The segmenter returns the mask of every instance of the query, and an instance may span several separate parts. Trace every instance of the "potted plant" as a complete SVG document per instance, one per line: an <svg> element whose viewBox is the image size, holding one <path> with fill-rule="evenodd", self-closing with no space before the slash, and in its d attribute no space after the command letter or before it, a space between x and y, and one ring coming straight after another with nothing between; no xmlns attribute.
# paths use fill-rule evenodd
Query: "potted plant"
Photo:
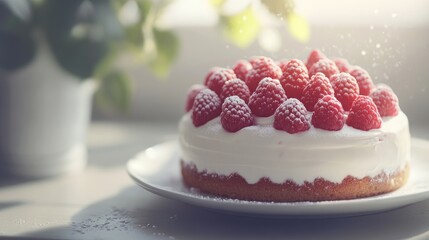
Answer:
<svg viewBox="0 0 429 240"><path fill-rule="evenodd" d="M80 0L66 1L44 0L0 0L0 134L0 171L26 177L44 177L72 171L84 167L86 160L85 136L90 117L92 97L95 89L97 102L125 110L129 104L131 88L126 76L115 63L124 50L130 50L140 56L143 61L156 75L165 75L178 50L178 40L173 32L156 28L152 23L167 2L160 1L155 5L149 0L136 1L132 0Z"/></svg>

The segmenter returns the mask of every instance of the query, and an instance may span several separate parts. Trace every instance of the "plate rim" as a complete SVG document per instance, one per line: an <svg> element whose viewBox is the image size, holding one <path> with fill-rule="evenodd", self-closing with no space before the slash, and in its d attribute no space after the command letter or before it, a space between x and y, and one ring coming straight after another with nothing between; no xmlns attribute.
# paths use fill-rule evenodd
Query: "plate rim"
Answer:
<svg viewBox="0 0 429 240"><path fill-rule="evenodd" d="M139 176L132 166L142 160L147 149L174 147L168 155L174 154L174 150L178 148L178 139L167 141L149 147L133 156L126 164L127 173L136 184L146 190L155 194L166 198L180 201L189 204L221 211L224 212L256 215L279 216L290 216L294 217L301 216L324 216L335 215L346 216L348 215L353 216L385 211L413 204L425 200L429 198L429 190L398 195L390 196L386 194L372 197L348 200L323 201L315 202L298 202L294 203L286 202L267 202L253 201L234 199L225 199L205 194L197 195L189 192L179 191L176 189L168 189L164 187L149 183ZM371 207L366 211L346 211L327 213L326 210L330 208L341 208L360 205L375 205L374 202L378 203L384 200L386 207ZM411 148L424 149L429 150L429 141L425 139L415 138L411 138ZM238 205L249 207L257 207L258 211L244 211L240 208L232 210L230 208ZM290 211L286 213L282 211L279 212L271 211L279 208ZM313 212L301 213L301 208L309 211L313 210ZM401 201L400 205L391 203Z"/></svg>

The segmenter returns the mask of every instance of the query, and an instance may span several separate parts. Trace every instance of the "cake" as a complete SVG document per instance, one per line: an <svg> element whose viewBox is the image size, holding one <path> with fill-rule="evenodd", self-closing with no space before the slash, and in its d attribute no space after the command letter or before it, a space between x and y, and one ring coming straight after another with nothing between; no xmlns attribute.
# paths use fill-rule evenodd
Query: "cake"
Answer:
<svg viewBox="0 0 429 240"><path fill-rule="evenodd" d="M252 201L285 202L343 200L373 196L393 191L406 184L409 174L410 148L410 137L407 117L399 107L398 99L392 89L384 84L374 85L368 72L362 68L350 65L345 59L330 59L318 50L313 50L305 63L296 59L275 62L268 57L255 57L248 60L240 60L232 69L216 67L209 72L203 85L193 85L189 91L184 115L179 123L179 133L181 153L181 171L184 185L215 196Z"/></svg>

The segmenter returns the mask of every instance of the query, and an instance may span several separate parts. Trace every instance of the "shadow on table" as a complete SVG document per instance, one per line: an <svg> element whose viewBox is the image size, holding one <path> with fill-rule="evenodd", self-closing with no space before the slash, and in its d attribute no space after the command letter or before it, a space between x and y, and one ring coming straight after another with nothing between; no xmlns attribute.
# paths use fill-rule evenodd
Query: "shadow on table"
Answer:
<svg viewBox="0 0 429 240"><path fill-rule="evenodd" d="M153 145L177 139L176 131L176 124L158 123L150 123L146 122L145 124L127 123L123 122L123 123L100 124L93 126L93 128L89 135L89 165L93 165L102 168L109 168L119 166L123 166L127 161L138 153Z"/></svg>
<svg viewBox="0 0 429 240"><path fill-rule="evenodd" d="M13 186L25 183L32 181L37 181L41 179L36 179L20 178L13 176L3 172L0 169L0 188L5 187ZM1 166L1 162L0 160L0 164Z"/></svg>
<svg viewBox="0 0 429 240"><path fill-rule="evenodd" d="M422 202L403 208L383 213L357 217L324 219L274 219L238 216L213 212L171 200L162 198L142 190L136 186L131 186L126 188L114 197L92 204L75 215L72 219L70 226L50 229L45 231L28 233L26 236L46 238L50 237L55 238L67 236L73 239L118 239L122 238L131 239L225 239L284 239L288 238L323 239L400 239L415 237L422 239L428 239L429 223L428 212L421 211L429 208L429 201Z"/></svg>

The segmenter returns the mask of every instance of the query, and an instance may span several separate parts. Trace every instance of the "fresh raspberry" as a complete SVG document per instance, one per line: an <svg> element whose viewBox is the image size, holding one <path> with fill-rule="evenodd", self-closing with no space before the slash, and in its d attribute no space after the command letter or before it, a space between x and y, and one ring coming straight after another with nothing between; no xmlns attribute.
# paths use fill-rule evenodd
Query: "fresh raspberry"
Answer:
<svg viewBox="0 0 429 240"><path fill-rule="evenodd" d="M226 82L222 88L222 90L220 96L220 97L223 102L227 97L235 95L239 97L247 103L249 101L250 93L250 92L247 86L242 80L238 79L234 79Z"/></svg>
<svg viewBox="0 0 429 240"><path fill-rule="evenodd" d="M333 95L334 91L330 83L329 79L325 77L323 73L316 73L316 74L312 76L309 82L305 87L302 93L301 101L305 106L307 110L312 111L314 110L314 106L317 102L321 98L326 95Z"/></svg>
<svg viewBox="0 0 429 240"><path fill-rule="evenodd" d="M296 67L302 67L307 73L308 75L308 70L306 66L301 60L297 59L292 59L290 60L282 60L277 62L277 65L281 68L282 72L285 72L287 67L291 67L289 66L294 65Z"/></svg>
<svg viewBox="0 0 429 240"><path fill-rule="evenodd" d="M344 72L348 73L350 70L350 66L349 62L345 59L341 58L334 58L333 60L336 65L338 68L340 72Z"/></svg>
<svg viewBox="0 0 429 240"><path fill-rule="evenodd" d="M332 87L333 87L335 96L342 105L345 111L349 111L354 101L357 97L359 94L359 87L354 77L347 73L338 73L340 74L335 74L331 76L330 80Z"/></svg>
<svg viewBox="0 0 429 240"><path fill-rule="evenodd" d="M302 96L302 92L305 87L309 81L309 77L306 68L303 63L299 60L294 59L288 62L284 67L283 74L279 80L281 84L285 91L286 95L290 98L299 98Z"/></svg>
<svg viewBox="0 0 429 240"><path fill-rule="evenodd" d="M226 131L232 132L236 132L245 127L253 125L254 121L254 117L252 114L250 109L242 99L237 96L231 96L227 97L222 105L221 119L221 123L223 127Z"/></svg>
<svg viewBox="0 0 429 240"><path fill-rule="evenodd" d="M254 56L250 58L249 61L249 63L253 66L251 67L255 67L257 64L267 58L264 56Z"/></svg>
<svg viewBox="0 0 429 240"><path fill-rule="evenodd" d="M278 67L272 59L265 57L260 57L256 59L252 69L248 72L247 76L245 81L248 86L250 91L253 93L257 87L260 81L265 78L268 77L275 79L279 79L281 77L282 73L280 67Z"/></svg>
<svg viewBox="0 0 429 240"><path fill-rule="evenodd" d="M326 77L330 78L330 76L334 74L339 73L339 71L337 67L333 61L329 59L325 58L326 59L322 59L312 65L312 66L309 70L309 75L310 77L319 72L323 73Z"/></svg>
<svg viewBox="0 0 429 240"><path fill-rule="evenodd" d="M272 115L280 104L284 102L287 98L285 93L280 83L277 79L268 78L264 78L259 84L257 88L254 93L250 97L249 102L249 106L252 111L256 116L263 117L267 117Z"/></svg>
<svg viewBox="0 0 429 240"><path fill-rule="evenodd" d="M235 65L233 68L234 73L236 74L237 78L242 79L240 80L245 81L246 76L248 72L249 72L251 68L252 70L252 66L248 61L244 60L239 60Z"/></svg>
<svg viewBox="0 0 429 240"><path fill-rule="evenodd" d="M278 60L276 63L280 68L282 71L283 73L284 71L286 66L289 62L289 60L283 59L282 60Z"/></svg>
<svg viewBox="0 0 429 240"><path fill-rule="evenodd" d="M206 86L198 84L195 84L190 87L187 94L187 99L185 109L186 112L189 112L192 108L196 95L202 90L207 88Z"/></svg>
<svg viewBox="0 0 429 240"><path fill-rule="evenodd" d="M274 118L273 127L276 129L285 131L292 134L305 131L310 129L310 121L307 115L307 111L304 105L297 99L293 98L289 98L280 105L276 110L274 114Z"/></svg>
<svg viewBox="0 0 429 240"><path fill-rule="evenodd" d="M394 116L398 115L399 111L399 106L397 97L391 88L386 85L379 85L370 95L374 102L377 107L379 113L381 117L390 116Z"/></svg>
<svg viewBox="0 0 429 240"><path fill-rule="evenodd" d="M369 95L373 90L375 87L373 82L370 76L367 71L362 68L358 67L356 67L350 71L350 75L352 75L356 80L359 86L359 94L362 95L369 96Z"/></svg>
<svg viewBox="0 0 429 240"><path fill-rule="evenodd" d="M305 64L300 60L298 59L291 59L291 60L287 62L287 66L292 66L292 65L294 66L303 68L308 74L308 71Z"/></svg>
<svg viewBox="0 0 429 240"><path fill-rule="evenodd" d="M219 95L221 93L223 85L224 85L226 81L237 78L236 77L236 76L232 69L224 68L218 68L217 70L213 72L209 78L207 83L207 87L215 92Z"/></svg>
<svg viewBox="0 0 429 240"><path fill-rule="evenodd" d="M318 128L331 131L337 131L342 129L345 121L344 116L344 111L342 106L340 102L334 97L330 95L326 95L318 101L314 107L314 112L312 116L311 122L315 128Z"/></svg>
<svg viewBox="0 0 429 240"><path fill-rule="evenodd" d="M294 65L297 67L302 67L308 74L308 71L305 64L300 60L298 59L294 59L288 60L285 59L277 61L277 65L279 66L282 71L283 72L284 72L287 66Z"/></svg>
<svg viewBox="0 0 429 240"><path fill-rule="evenodd" d="M346 124L354 128L366 131L373 129L381 128L382 121L381 117L378 111L376 106L371 98L367 96L360 95L353 104L347 119Z"/></svg>
<svg viewBox="0 0 429 240"><path fill-rule="evenodd" d="M211 68L209 72L207 74L205 78L204 85L207 86L208 82L208 81L210 77L214 72L219 71L217 70L221 68L219 67L214 67L212 68Z"/></svg>
<svg viewBox="0 0 429 240"><path fill-rule="evenodd" d="M327 58L326 57L320 50L316 49L314 49L310 54L307 60L306 66L309 71L310 69L314 63L318 62L321 59Z"/></svg>
<svg viewBox="0 0 429 240"><path fill-rule="evenodd" d="M194 126L198 127L204 124L220 115L221 111L221 101L217 94L213 91L209 89L204 89L199 92L195 98L191 114Z"/></svg>

